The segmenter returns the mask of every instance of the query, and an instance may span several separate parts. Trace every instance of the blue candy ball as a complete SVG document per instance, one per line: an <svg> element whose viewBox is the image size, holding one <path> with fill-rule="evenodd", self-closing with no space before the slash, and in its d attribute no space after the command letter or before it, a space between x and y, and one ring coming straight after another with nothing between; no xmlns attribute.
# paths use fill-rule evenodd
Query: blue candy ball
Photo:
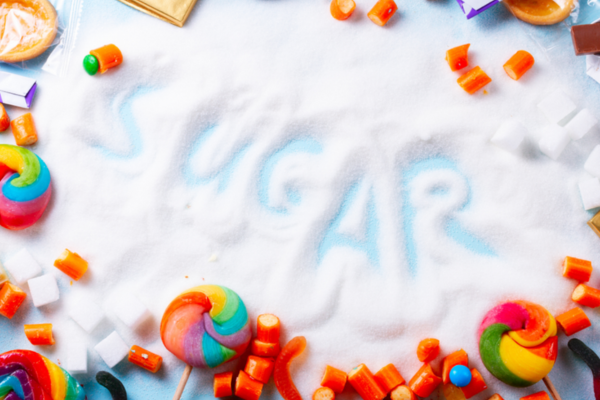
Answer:
<svg viewBox="0 0 600 400"><path fill-rule="evenodd" d="M450 371L449 376L451 381L455 386L460 387L465 387L471 382L472 376L471 372L468 367L462 365L458 365L453 367Z"/></svg>

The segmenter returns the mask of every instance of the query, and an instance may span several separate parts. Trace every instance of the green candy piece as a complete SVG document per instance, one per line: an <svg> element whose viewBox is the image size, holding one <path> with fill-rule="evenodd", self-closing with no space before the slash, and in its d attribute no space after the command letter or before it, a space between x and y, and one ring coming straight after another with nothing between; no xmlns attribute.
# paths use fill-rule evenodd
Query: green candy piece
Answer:
<svg viewBox="0 0 600 400"><path fill-rule="evenodd" d="M85 70L88 74L92 76L96 74L99 68L99 63L96 57L90 54L83 58L83 66Z"/></svg>

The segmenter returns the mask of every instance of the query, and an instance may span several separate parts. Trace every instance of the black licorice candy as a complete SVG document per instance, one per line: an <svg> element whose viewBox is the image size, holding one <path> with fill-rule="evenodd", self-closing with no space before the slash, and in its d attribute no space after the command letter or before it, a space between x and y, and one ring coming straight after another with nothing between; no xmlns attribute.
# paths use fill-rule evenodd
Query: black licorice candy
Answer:
<svg viewBox="0 0 600 400"><path fill-rule="evenodd" d="M571 339L568 343L568 347L580 358L586 363L592 372L593 378L593 383L595 398L596 400L600 400L600 359L592 349L591 349L580 340L578 339Z"/></svg>
<svg viewBox="0 0 600 400"><path fill-rule="evenodd" d="M99 384L103 386L109 391L111 395L113 400L127 400L127 393L125 388L121 381L111 374L105 371L101 371L96 374L96 380Z"/></svg>

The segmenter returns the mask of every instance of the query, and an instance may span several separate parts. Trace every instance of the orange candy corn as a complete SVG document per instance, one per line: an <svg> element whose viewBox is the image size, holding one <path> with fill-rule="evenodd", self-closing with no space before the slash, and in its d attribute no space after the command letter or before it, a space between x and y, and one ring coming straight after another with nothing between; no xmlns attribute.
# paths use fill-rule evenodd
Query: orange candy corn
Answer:
<svg viewBox="0 0 600 400"><path fill-rule="evenodd" d="M434 360L438 356L440 351L439 340L434 338L429 338L421 341L418 346L417 351L417 356L420 362L430 362Z"/></svg>
<svg viewBox="0 0 600 400"><path fill-rule="evenodd" d="M595 308L600 306L600 290L590 287L584 284L579 284L573 292L572 296L572 300L577 303L584 306Z"/></svg>
<svg viewBox="0 0 600 400"><path fill-rule="evenodd" d="M397 369L393 364L388 364L377 372L374 377L379 386L387 394L397 387L404 384L405 380Z"/></svg>
<svg viewBox="0 0 600 400"><path fill-rule="evenodd" d="M314 392L312 399L315 400L334 400L335 398L335 394L333 390L327 387L321 387Z"/></svg>
<svg viewBox="0 0 600 400"><path fill-rule="evenodd" d="M100 48L90 51L90 54L94 56L98 60L99 66L98 72L103 73L109 69L117 66L121 64L123 60L122 54L119 48L113 44L109 44Z"/></svg>
<svg viewBox="0 0 600 400"><path fill-rule="evenodd" d="M343 392L347 379L347 374L343 371L327 365L321 382L321 386L328 387L338 394Z"/></svg>
<svg viewBox="0 0 600 400"><path fill-rule="evenodd" d="M567 336L570 336L578 332L591 326L591 322L585 313L578 307L566 312L556 317L556 320L559 325L564 331Z"/></svg>
<svg viewBox="0 0 600 400"><path fill-rule="evenodd" d="M258 381L266 384L269 380L273 371L274 365L274 361L269 358L264 358L256 356L249 356L244 370L249 376Z"/></svg>
<svg viewBox="0 0 600 400"><path fill-rule="evenodd" d="M238 376L236 380L235 389L235 396L239 397L244 400L258 400L262 392L263 384L253 379L247 374L243 371L240 371Z"/></svg>
<svg viewBox="0 0 600 400"><path fill-rule="evenodd" d="M300 336L292 339L286 344L277 357L274 370L274 382L280 394L284 400L301 400L301 396L296 387L292 379L289 369L291 362L305 350L306 346L306 340L304 337Z"/></svg>
<svg viewBox="0 0 600 400"><path fill-rule="evenodd" d="M464 44L466 45L459 46L448 50L446 54L446 60L450 67L451 71L455 71L459 70L468 66L468 50L471 44Z"/></svg>
<svg viewBox="0 0 600 400"><path fill-rule="evenodd" d="M0 314L10 319L13 317L27 296L26 293L21 290L17 287L13 285L9 282L5 282L0 290Z"/></svg>
<svg viewBox="0 0 600 400"><path fill-rule="evenodd" d="M493 80L478 66L475 67L460 77L457 81L460 86L468 93L472 95L473 94L484 87Z"/></svg>
<svg viewBox="0 0 600 400"><path fill-rule="evenodd" d="M33 324L31 325L24 325L24 331L27 338L32 345L54 345L55 343L52 332L52 324Z"/></svg>
<svg viewBox="0 0 600 400"><path fill-rule="evenodd" d="M349 18L353 13L355 9L356 5L353 0L332 0L331 2L330 9L331 15L336 19L341 21Z"/></svg>
<svg viewBox="0 0 600 400"><path fill-rule="evenodd" d="M348 381L363 399L364 400L381 400L386 397L387 393L379 386L374 376L365 364L361 364L354 368L348 375Z"/></svg>
<svg viewBox="0 0 600 400"><path fill-rule="evenodd" d="M268 343L279 343L280 335L280 320L275 315L271 314L261 314L257 319L257 340L261 342Z"/></svg>
<svg viewBox="0 0 600 400"><path fill-rule="evenodd" d="M408 385L412 392L418 396L425 398L431 395L432 392L442 383L442 379L435 375L429 363L425 363L417 372L410 381Z"/></svg>
<svg viewBox="0 0 600 400"><path fill-rule="evenodd" d="M19 146L24 146L31 145L37 142L38 138L37 133L33 119L31 113L26 113L15 119L11 121L11 125L13 134L15 138L16 144Z"/></svg>
<svg viewBox="0 0 600 400"><path fill-rule="evenodd" d="M372 9L368 12L367 16L376 24L380 26L384 26L394 14L397 10L397 4L392 0L379 0Z"/></svg>
<svg viewBox="0 0 600 400"><path fill-rule="evenodd" d="M157 355L134 344L130 349L128 357L128 361L145 369L153 373L155 373L161 368L163 360L161 356Z"/></svg>
<svg viewBox="0 0 600 400"><path fill-rule="evenodd" d="M216 398L232 396L233 394L232 386L233 376L233 372L222 372L224 373L214 374L214 397Z"/></svg>
<svg viewBox="0 0 600 400"><path fill-rule="evenodd" d="M84 275L88 268L88 263L76 253L71 252L70 250L66 249L56 261L55 259L54 266L73 279L77 281Z"/></svg>
<svg viewBox="0 0 600 400"><path fill-rule="evenodd" d="M262 357L277 357L280 352L280 343L268 343L262 342L254 338L251 343L251 354Z"/></svg>
<svg viewBox="0 0 600 400"><path fill-rule="evenodd" d="M7 130L10 125L10 119L3 105L1 103L0 105L0 132L3 132Z"/></svg>
<svg viewBox="0 0 600 400"><path fill-rule="evenodd" d="M503 66L506 73L514 80L518 80L529 70L533 67L535 61L532 55L526 51L520 50L507 61Z"/></svg>
<svg viewBox="0 0 600 400"><path fill-rule="evenodd" d="M466 386L461 388L467 400L488 388L483 378L479 372L474 368L470 370L472 375L471 382Z"/></svg>
<svg viewBox="0 0 600 400"><path fill-rule="evenodd" d="M574 279L581 282L588 282L591 276L593 268L592 267L592 263L589 261L567 256L563 262L563 277Z"/></svg>

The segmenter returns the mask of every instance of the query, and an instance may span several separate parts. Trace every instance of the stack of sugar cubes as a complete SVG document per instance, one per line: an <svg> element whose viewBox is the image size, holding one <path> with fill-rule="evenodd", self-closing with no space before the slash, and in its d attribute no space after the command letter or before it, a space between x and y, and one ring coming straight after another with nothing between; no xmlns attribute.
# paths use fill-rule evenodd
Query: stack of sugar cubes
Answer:
<svg viewBox="0 0 600 400"><path fill-rule="evenodd" d="M44 274L40 265L27 249L24 248L3 264L17 286L27 284L35 307L41 307L58 301L60 297L59 287L55 276L51 273ZM147 307L133 294L128 291L114 297L113 311L121 322L129 328L133 330L142 325L151 315ZM105 314L101 307L86 296L80 296L75 299L71 299L68 315L74 321L88 334L92 333L105 318ZM95 346L95 350L111 369L128 355L129 349L119 334L115 330ZM73 340L67 345L66 364L66 369L73 374L87 373L87 345L82 341Z"/></svg>
<svg viewBox="0 0 600 400"><path fill-rule="evenodd" d="M552 159L557 160L571 140L580 140L598 125L598 119L587 109L582 109L571 118L577 107L570 98L560 91L555 91L537 105L540 110L551 123L542 130L542 137L538 143L540 151ZM585 210L600 207L600 157L600 144L592 151L584 166L585 170L594 176L579 183L579 188ZM490 141L497 146L507 151L516 153L524 140L529 133L526 127L520 122L516 120L509 120L503 124L493 136Z"/></svg>

